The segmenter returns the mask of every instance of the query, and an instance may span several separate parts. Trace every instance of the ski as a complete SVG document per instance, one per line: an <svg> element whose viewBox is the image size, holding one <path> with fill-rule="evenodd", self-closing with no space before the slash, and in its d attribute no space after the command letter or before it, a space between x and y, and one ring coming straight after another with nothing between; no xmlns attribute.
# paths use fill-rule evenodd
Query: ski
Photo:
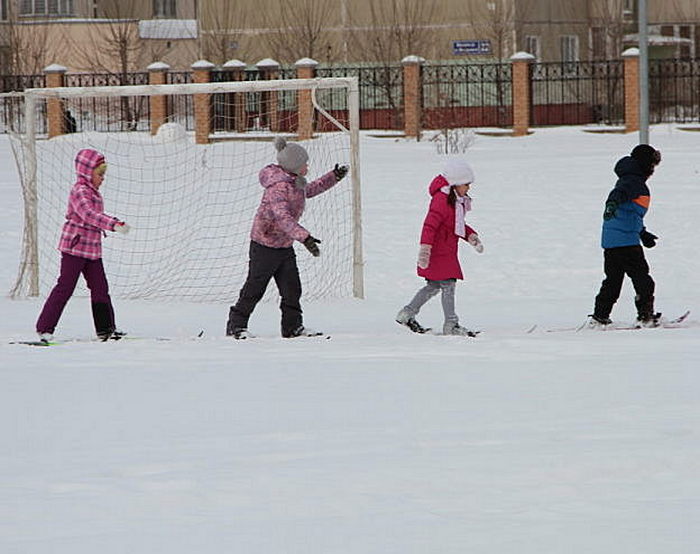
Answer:
<svg viewBox="0 0 700 554"><path fill-rule="evenodd" d="M418 323L415 319L410 319L405 322L399 321L397 318L396 322L400 325L407 328L414 333L419 334L424 334L432 332L432 328L428 328L424 327Z"/></svg>
<svg viewBox="0 0 700 554"><path fill-rule="evenodd" d="M466 334L461 335L453 334L446 334L442 332L430 332L429 334L433 336L450 337L476 338L478 335L482 333L482 330L467 330Z"/></svg>
<svg viewBox="0 0 700 554"><path fill-rule="evenodd" d="M145 341L166 342L180 340L172 337L157 337L131 336L124 334L119 335L105 340L98 338L77 338L61 339L49 341L35 340L28 340L10 341L9 344L13 344L40 347L47 347L81 343L96 343L122 341ZM198 333L187 340L194 340L201 339L204 335L204 329Z"/></svg>
<svg viewBox="0 0 700 554"><path fill-rule="evenodd" d="M671 319L661 319L658 325L652 327L648 327L638 324L629 325L615 324L593 328L588 328L588 321L576 326L563 327L546 329L547 333L568 332L579 332L585 330L607 331L626 330L636 330L647 329L664 328L668 329L673 328L682 328L683 324L690 314L690 309L681 314L681 315ZM537 326L535 325L527 330L526 333L532 333Z"/></svg>
<svg viewBox="0 0 700 554"><path fill-rule="evenodd" d="M655 329L661 329L684 328L683 322L686 320L690 313L690 311L688 310L679 316L670 320L661 318L657 325L651 326L646 326L639 324L615 326L615 325L610 326L610 330L632 330Z"/></svg>

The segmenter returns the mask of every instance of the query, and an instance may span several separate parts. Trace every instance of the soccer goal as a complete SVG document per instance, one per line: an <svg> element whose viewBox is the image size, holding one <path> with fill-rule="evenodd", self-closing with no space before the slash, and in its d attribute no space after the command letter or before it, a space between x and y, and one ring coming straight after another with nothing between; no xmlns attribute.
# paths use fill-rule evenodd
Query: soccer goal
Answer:
<svg viewBox="0 0 700 554"><path fill-rule="evenodd" d="M60 254L56 249L64 220L69 190L75 181L74 157L81 148L94 148L104 154L109 168L102 189L106 212L131 224L129 235L108 233L103 242L103 257L113 297L208 302L234 302L246 277L250 228L263 191L257 178L261 168L277 160L273 140L279 134L306 147L310 158L308 180L312 180L331 170L336 163L350 165L350 176L325 193L307 200L301 224L322 241L320 258L314 258L302 247L296 250L305 299L363 296L363 272L360 182L358 84L355 77L103 87L62 87L25 90L19 132L10 134L23 192L25 213L22 257L12 297L44 295L52 288L59 271ZM58 108L61 113L71 112L71 131L51 137L51 115ZM165 117L154 126L154 99L166 100ZM312 132L300 136L302 124ZM267 297L276 298L273 285ZM130 118L124 125L125 105Z"/></svg>

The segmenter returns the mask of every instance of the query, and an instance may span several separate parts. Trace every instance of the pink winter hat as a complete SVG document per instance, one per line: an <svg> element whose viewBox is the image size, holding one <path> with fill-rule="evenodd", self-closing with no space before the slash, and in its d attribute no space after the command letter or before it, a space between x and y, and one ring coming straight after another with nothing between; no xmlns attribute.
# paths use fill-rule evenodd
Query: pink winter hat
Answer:
<svg viewBox="0 0 700 554"><path fill-rule="evenodd" d="M468 162L462 158L450 158L446 163L442 172L442 175L447 181L450 186L461 185L474 182L475 176L472 168Z"/></svg>

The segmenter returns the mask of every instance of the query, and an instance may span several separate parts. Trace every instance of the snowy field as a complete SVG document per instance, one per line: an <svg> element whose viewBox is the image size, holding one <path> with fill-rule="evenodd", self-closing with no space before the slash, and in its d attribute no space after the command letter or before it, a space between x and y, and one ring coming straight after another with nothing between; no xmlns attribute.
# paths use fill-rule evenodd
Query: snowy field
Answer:
<svg viewBox="0 0 700 554"><path fill-rule="evenodd" d="M139 337L168 336L182 340L70 344L47 349L10 345L11 340L31 337L43 299L0 300L0 554L219 554L427 554L695 554L700 549L700 258L694 250L700 242L700 134L661 125L652 129L651 143L663 152L663 162L650 181L653 202L645 224L660 237L657 248L646 251L657 286L657 309L671 317L692 309L688 328L632 331L547 333L545 329L580 324L590 311L603 274L599 235L604 199L614 183L613 164L636 144L637 135L584 133L581 128L538 129L526 138L479 136L467 154L477 173L470 224L479 231L486 250L481 256L465 245L460 257L467 278L457 286L457 309L465 326L484 330L477 339L413 335L393 322L394 315L422 284L414 269L421 223L428 204L427 185L442 165L433 143L362 136L362 166L366 299L304 303L306 325L332 333L332 340L279 340L277 309L272 303L258 307L250 326L261 338L237 343L222 336L229 305L114 300L120 327ZM9 291L16 277L22 230L21 194L7 138L0 135L0 291ZM71 300L56 335L88 338L92 328L87 298ZM612 316L618 322L634 320L633 290L627 282ZM438 327L442 315L437 298L419 315L421 323ZM204 339L188 338L204 329Z"/></svg>

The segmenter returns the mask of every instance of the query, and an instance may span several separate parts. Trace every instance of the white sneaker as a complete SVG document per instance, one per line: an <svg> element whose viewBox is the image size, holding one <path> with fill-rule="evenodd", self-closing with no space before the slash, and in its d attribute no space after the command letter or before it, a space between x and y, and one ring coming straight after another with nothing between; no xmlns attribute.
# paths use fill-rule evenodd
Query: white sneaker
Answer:
<svg viewBox="0 0 700 554"><path fill-rule="evenodd" d="M53 334L51 333L38 333L39 340L42 342L52 342L53 340Z"/></svg>
<svg viewBox="0 0 700 554"><path fill-rule="evenodd" d="M414 318L414 316L408 312L409 311L404 308L397 313L395 320L400 324L405 325L410 321L408 320L410 320Z"/></svg>
<svg viewBox="0 0 700 554"><path fill-rule="evenodd" d="M443 335L468 336L472 337L476 336L477 332L470 330L455 323L445 323L443 327Z"/></svg>

